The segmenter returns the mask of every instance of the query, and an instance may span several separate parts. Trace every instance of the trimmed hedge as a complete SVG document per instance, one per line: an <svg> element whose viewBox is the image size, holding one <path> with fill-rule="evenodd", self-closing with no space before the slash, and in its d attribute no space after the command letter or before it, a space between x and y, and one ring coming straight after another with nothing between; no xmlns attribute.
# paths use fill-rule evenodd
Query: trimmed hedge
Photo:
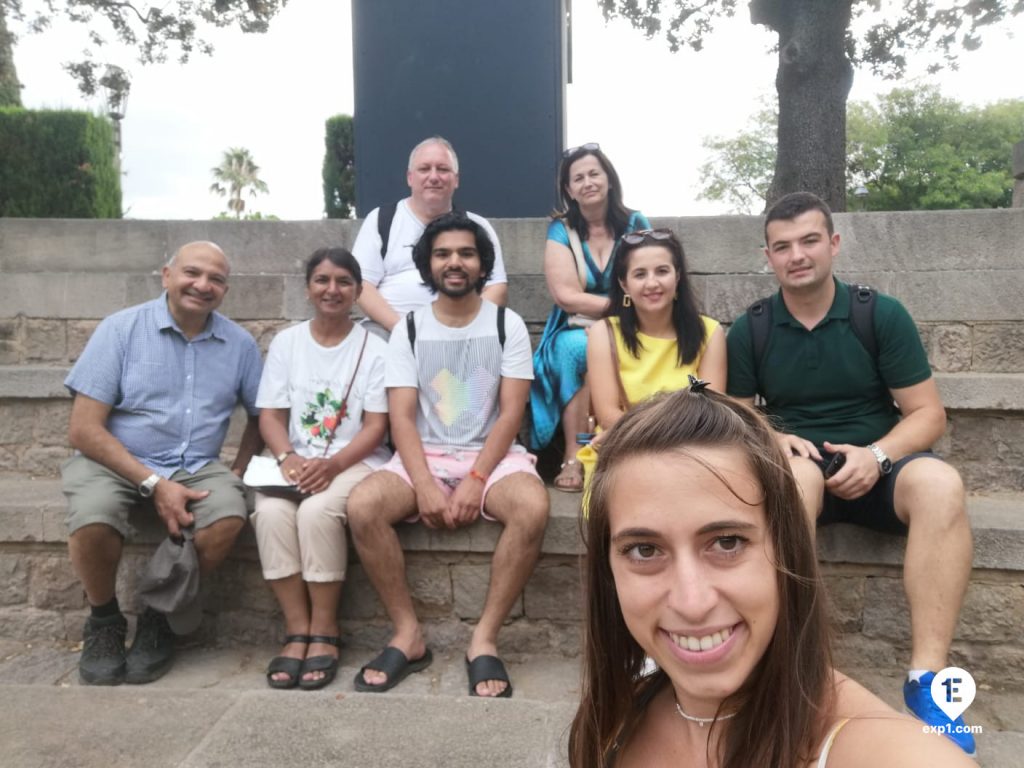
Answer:
<svg viewBox="0 0 1024 768"><path fill-rule="evenodd" d="M17 108L0 108L0 216L40 218L122 218L122 199L119 171L115 161L113 127L107 119L79 111L28 110Z"/></svg>
<svg viewBox="0 0 1024 768"><path fill-rule="evenodd" d="M350 218L354 216L355 208L355 188L353 118L347 115L338 115L327 119L326 124L325 146L326 150L322 174L325 210L328 219Z"/></svg>

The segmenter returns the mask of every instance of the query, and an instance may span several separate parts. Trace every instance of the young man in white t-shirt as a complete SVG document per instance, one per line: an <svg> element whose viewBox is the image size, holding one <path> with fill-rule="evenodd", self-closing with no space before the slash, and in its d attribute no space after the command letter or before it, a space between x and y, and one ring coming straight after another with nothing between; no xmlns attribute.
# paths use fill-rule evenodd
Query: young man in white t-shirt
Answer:
<svg viewBox="0 0 1024 768"><path fill-rule="evenodd" d="M491 579L485 604L466 653L470 695L505 698L513 695L507 672L497 653L497 634L536 564L548 516L549 497L534 468L535 458L514 442L519 430L532 378L532 358L527 328L520 317L482 298L481 292L494 263L494 249L483 227L461 213L450 213L430 223L414 249L414 260L423 279L438 298L396 325L391 338L385 376L396 457L354 489L348 501L349 524L362 564L395 626L388 647L356 675L356 690L382 693L411 673L426 668L432 660L406 581L404 555L393 525L420 520L430 529L457 528L473 523L480 514L504 525L492 558Z"/></svg>
<svg viewBox="0 0 1024 768"><path fill-rule="evenodd" d="M459 184L458 160L450 142L436 135L421 142L410 153L407 174L410 196L389 207L392 214L392 221L387 227L387 244L384 255L379 219L385 206L373 210L365 218L352 249L361 269L364 282L358 305L368 318L367 327L385 338L403 315L430 303L433 299L432 292L425 286L412 257L412 250L430 221L453 210L453 195ZM469 211L467 216L483 227L494 246L495 263L487 278L482 294L485 299L500 305L507 302L507 279L499 239L487 220Z"/></svg>

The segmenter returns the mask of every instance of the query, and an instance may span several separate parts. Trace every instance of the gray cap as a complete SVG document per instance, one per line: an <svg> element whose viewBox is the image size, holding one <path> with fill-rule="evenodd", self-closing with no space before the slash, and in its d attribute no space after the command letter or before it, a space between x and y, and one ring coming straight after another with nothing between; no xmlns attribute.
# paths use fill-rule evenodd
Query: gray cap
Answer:
<svg viewBox="0 0 1024 768"><path fill-rule="evenodd" d="M169 537L160 544L148 563L139 585L139 597L144 604L165 615L172 630L179 635L191 633L197 629L202 620L202 605L198 598L199 586L199 566L191 529L184 529L181 541L176 541Z"/></svg>

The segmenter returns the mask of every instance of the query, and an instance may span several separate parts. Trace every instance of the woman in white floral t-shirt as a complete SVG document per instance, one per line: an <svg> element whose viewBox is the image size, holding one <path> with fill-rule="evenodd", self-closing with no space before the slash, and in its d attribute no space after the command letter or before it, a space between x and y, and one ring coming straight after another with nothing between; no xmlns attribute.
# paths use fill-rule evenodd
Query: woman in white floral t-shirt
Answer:
<svg viewBox="0 0 1024 768"><path fill-rule="evenodd" d="M272 660L266 673L272 688L320 689L333 681L338 665L337 608L347 565L346 504L349 493L356 484L390 457L383 443L388 425L384 369L385 343L352 321L349 314L362 288L361 271L355 258L344 248L316 250L306 265L306 293L315 317L278 333L270 346L259 389L260 430L285 479L294 485L278 494L257 493L253 519L264 577L269 583L284 613L286 636L282 654Z"/></svg>

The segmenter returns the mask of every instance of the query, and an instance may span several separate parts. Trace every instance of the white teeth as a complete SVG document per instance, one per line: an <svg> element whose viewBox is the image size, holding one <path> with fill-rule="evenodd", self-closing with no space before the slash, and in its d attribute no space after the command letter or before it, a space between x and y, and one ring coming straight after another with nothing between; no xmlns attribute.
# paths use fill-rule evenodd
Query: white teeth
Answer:
<svg viewBox="0 0 1024 768"><path fill-rule="evenodd" d="M692 651L708 651L720 645L728 639L731 634L731 629L727 628L709 635L699 637L680 635L670 633L670 637L675 644L681 648Z"/></svg>

